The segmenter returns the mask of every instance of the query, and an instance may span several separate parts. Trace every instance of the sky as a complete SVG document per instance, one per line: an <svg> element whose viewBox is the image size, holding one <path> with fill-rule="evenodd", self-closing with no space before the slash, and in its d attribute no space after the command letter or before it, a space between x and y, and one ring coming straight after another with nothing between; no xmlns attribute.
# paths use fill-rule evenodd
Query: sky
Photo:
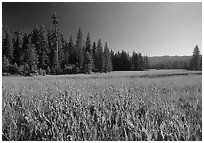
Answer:
<svg viewBox="0 0 204 143"><path fill-rule="evenodd" d="M44 3L40 2L33 3L29 2L27 3L19 2L20 3L2 2L2 20L3 26L8 26L12 29L31 30L37 25L44 25L46 29L53 28L51 16L54 12L58 15L59 25L59 30L68 41L71 34L74 40L80 27L85 41L88 31L92 42L101 39L103 45L107 42L109 48L116 52L124 50L130 53L133 51L141 53L150 56L159 56L168 55L172 56L177 55L181 56L186 55L192 55L193 49L197 44L202 52L202 2L176 2L172 3L168 2L147 2L143 3L139 2L129 3L92 3L88 2L84 3L57 2L59 3L47 2Z"/></svg>

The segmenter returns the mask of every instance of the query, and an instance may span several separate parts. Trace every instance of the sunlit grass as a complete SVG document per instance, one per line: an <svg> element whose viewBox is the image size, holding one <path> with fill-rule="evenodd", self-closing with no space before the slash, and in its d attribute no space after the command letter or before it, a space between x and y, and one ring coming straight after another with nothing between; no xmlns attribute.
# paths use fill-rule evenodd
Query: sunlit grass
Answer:
<svg viewBox="0 0 204 143"><path fill-rule="evenodd" d="M106 74L59 76L31 77L3 77L2 102L2 119L3 139L12 140L95 140L163 140L202 140L202 82L201 75L194 75L195 72L179 71L172 71L120 72L114 72ZM142 75L160 75L163 74L178 74L173 76L160 77L144 76ZM177 75L180 73L188 73L188 75Z"/></svg>

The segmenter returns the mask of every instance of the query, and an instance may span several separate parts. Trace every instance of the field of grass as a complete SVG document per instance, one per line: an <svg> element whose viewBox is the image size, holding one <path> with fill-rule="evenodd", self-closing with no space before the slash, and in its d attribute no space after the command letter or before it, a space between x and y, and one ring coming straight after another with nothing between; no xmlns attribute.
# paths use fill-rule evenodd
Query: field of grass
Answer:
<svg viewBox="0 0 204 143"><path fill-rule="evenodd" d="M123 140L123 141L136 140L202 140L202 72L193 72L178 70L164 70L162 71L126 72L113 72L105 74L81 75L66 75L54 76L50 75L39 77L3 77L2 82L2 136L3 140L48 140L69 141L73 140L82 141L114 141Z"/></svg>

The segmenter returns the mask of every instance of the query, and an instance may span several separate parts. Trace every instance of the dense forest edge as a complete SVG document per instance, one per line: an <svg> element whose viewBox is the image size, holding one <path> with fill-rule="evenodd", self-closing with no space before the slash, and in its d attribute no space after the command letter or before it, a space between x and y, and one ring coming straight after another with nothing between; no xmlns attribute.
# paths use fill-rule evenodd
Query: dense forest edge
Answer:
<svg viewBox="0 0 204 143"><path fill-rule="evenodd" d="M162 57L149 57L140 53L136 53L134 50L132 54L125 51L115 52L109 48L107 42L103 45L100 38L97 42L91 41L89 33L87 35L85 41L83 37L81 29L79 28L76 39L75 41L71 35L69 39L70 40L66 40L61 32L56 29L58 24L55 18L53 21L55 28L48 30L47 31L43 25L39 26L37 25L33 30L29 31L23 31L10 29L8 26L3 26L2 31L2 69L3 75L10 75L10 74L31 76L35 75L56 74L75 74L79 73L90 74L94 72L106 73L112 71L140 71L152 69L177 69L198 70L202 70L202 57L199 50L198 46L196 45L193 51L193 55L191 57L179 58L167 58L170 56L165 56L162 58L166 60L161 60ZM149 61L158 61L153 63Z"/></svg>

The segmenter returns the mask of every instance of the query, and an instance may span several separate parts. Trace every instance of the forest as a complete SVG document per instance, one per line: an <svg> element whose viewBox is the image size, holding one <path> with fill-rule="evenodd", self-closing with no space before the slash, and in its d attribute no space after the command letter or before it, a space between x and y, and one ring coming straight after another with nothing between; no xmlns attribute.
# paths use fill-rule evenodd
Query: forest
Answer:
<svg viewBox="0 0 204 143"><path fill-rule="evenodd" d="M104 73L112 71L138 71L149 70L150 68L157 69L178 69L197 70L201 70L202 64L202 58L197 44L194 49L192 58L187 61L171 61L163 62L161 61L154 65L150 65L149 57L138 52L133 51L132 55L124 50L120 52L115 52L109 48L107 42L103 45L100 38L99 38L97 42L91 40L89 32L84 40L82 33L82 31L79 27L76 39L70 36L69 40L66 40L63 35L58 29L57 24L56 17L53 21L54 27L55 28L47 30L43 25L39 26L37 25L33 30L27 31L13 30L7 26L3 26L2 31L2 67L3 75L15 74L22 75L34 75L57 74L75 74L79 73L90 74L94 72Z"/></svg>
<svg viewBox="0 0 204 143"><path fill-rule="evenodd" d="M64 37L59 31L51 30L46 30L44 26L36 26L32 31L26 32L19 31L11 29L7 27L3 27L2 42L2 49L3 73L17 74L26 75L32 73L36 71L40 74L65 74L82 73L89 74L93 72L103 72L118 71L141 70L145 70L149 69L149 61L148 56L144 56L140 53L133 52L131 57L129 53L123 51L115 53L114 51L109 49L107 42L103 45L100 38L96 44L95 40L92 44L89 33L84 41L80 27L75 41L71 35L69 40L67 41ZM58 45L58 49L56 49L56 44Z"/></svg>

